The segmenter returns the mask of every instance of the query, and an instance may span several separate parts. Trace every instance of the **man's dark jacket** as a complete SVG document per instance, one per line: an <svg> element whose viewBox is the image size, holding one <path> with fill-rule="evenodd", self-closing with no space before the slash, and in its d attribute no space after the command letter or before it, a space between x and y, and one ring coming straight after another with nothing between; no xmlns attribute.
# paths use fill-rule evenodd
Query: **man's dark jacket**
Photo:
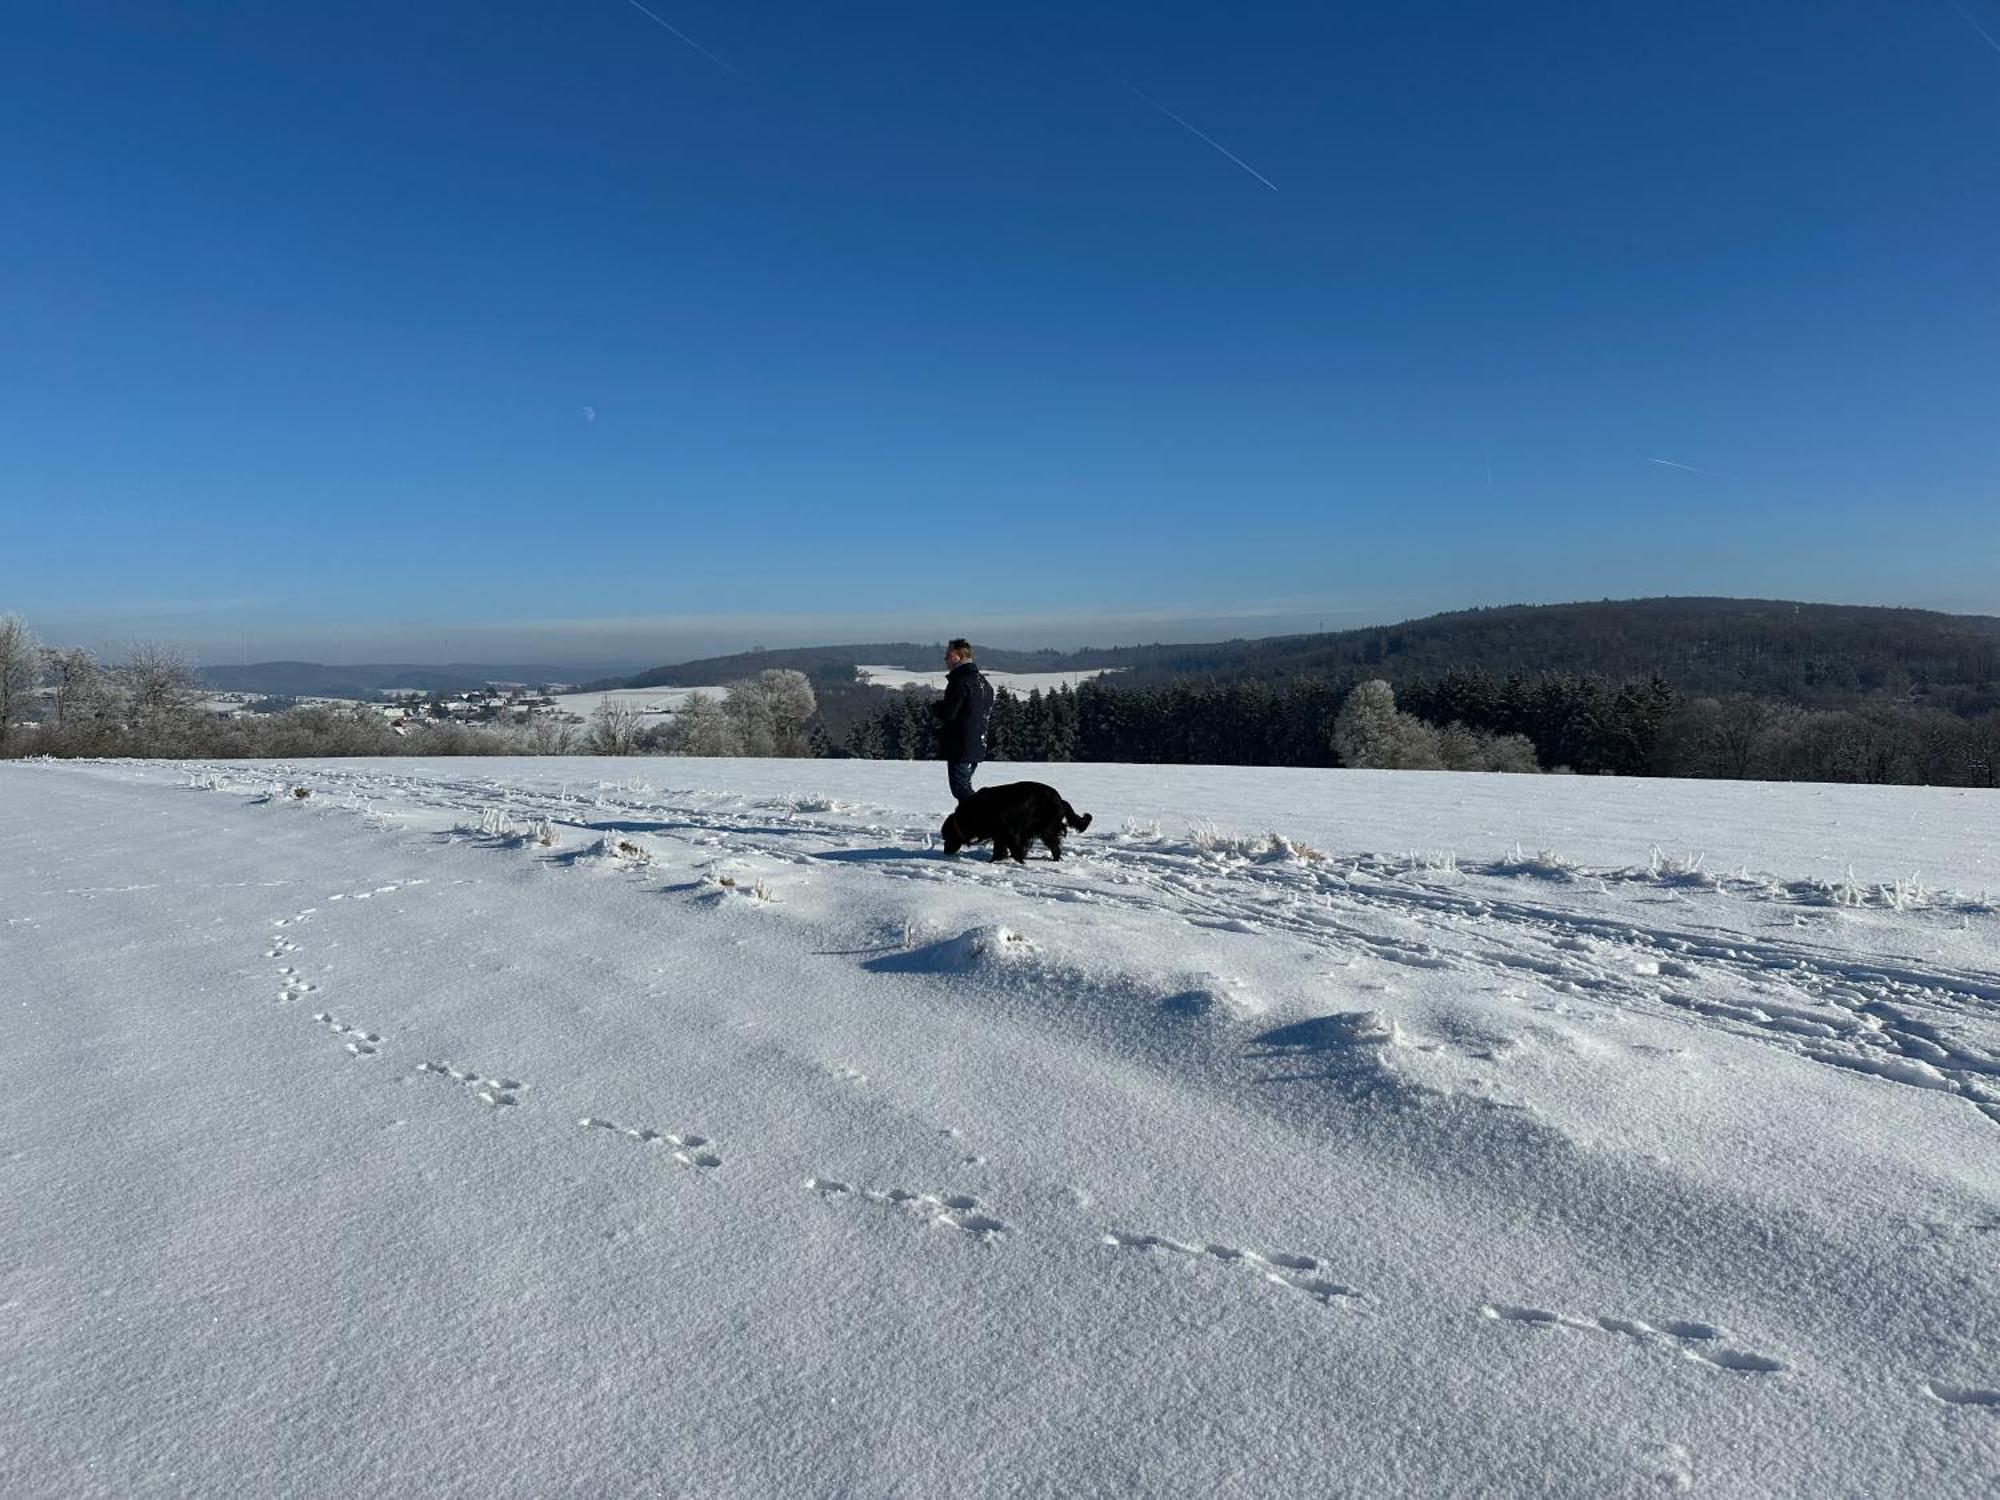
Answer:
<svg viewBox="0 0 2000 1500"><path fill-rule="evenodd" d="M938 745L941 758L950 762L981 762L987 758L986 739L995 690L973 661L962 661L949 671L943 700L933 707L938 719Z"/></svg>

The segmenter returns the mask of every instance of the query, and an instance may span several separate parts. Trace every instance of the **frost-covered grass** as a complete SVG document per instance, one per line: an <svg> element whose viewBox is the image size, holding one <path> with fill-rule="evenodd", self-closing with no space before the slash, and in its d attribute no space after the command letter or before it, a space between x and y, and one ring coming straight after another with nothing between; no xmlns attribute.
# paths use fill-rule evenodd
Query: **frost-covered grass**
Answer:
<svg viewBox="0 0 2000 1500"><path fill-rule="evenodd" d="M2000 1469L2000 1283L2000 917L1993 795L1884 789L1133 767L984 767L980 780L1046 779L1097 820L1058 863L945 859L930 838L947 805L942 767L853 762L488 761L0 765L0 1069L10 1209L0 1241L0 1494L983 1494L1978 1495Z"/></svg>

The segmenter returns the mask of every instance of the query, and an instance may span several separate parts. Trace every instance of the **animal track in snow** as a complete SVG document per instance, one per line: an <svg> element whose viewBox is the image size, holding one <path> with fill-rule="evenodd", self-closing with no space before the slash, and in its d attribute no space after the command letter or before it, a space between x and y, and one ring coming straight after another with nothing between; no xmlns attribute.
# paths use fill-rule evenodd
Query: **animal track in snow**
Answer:
<svg viewBox="0 0 2000 1500"><path fill-rule="evenodd" d="M2000 1410L2000 1390L1966 1386L1932 1377L1924 1382L1926 1390L1936 1399L1947 1404L1959 1406L1974 1406Z"/></svg>
<svg viewBox="0 0 2000 1500"><path fill-rule="evenodd" d="M345 1039L346 1051L357 1057L376 1055L383 1039L380 1035L364 1028L349 1025L323 1010L312 1017L315 1021L325 1026L337 1036Z"/></svg>
<svg viewBox="0 0 2000 1500"><path fill-rule="evenodd" d="M640 1127L628 1127L600 1117L586 1116L577 1121L580 1127L610 1131L646 1145L666 1147L677 1164L702 1171L722 1166L722 1159L708 1138L695 1134L684 1135Z"/></svg>
<svg viewBox="0 0 2000 1500"><path fill-rule="evenodd" d="M1736 1373L1767 1374L1783 1372L1787 1367L1781 1360L1720 1344L1725 1332L1716 1325L1692 1320L1664 1319L1652 1324L1640 1319L1608 1315L1589 1320L1537 1307L1492 1303L1481 1305L1482 1317L1530 1328L1562 1328L1619 1335L1646 1343L1663 1343L1676 1348L1683 1357Z"/></svg>
<svg viewBox="0 0 2000 1500"><path fill-rule="evenodd" d="M1312 1256L1283 1252L1263 1252L1217 1243L1198 1245L1176 1241L1162 1236L1114 1230L1104 1234L1102 1243L1128 1250L1155 1251L1242 1267L1259 1275L1266 1281L1305 1294L1327 1306L1359 1300L1363 1295L1358 1289L1320 1276L1321 1263Z"/></svg>
<svg viewBox="0 0 2000 1500"><path fill-rule="evenodd" d="M330 901L355 900L366 900L378 895L393 893L404 888L427 884L427 878L413 878L406 880L393 882L363 891L330 894L326 899Z"/></svg>
<svg viewBox="0 0 2000 1500"><path fill-rule="evenodd" d="M1747 1351L1726 1348L1713 1350L1693 1348L1682 1351L1685 1356L1708 1364L1716 1368L1744 1374L1765 1374L1780 1373L1786 1368L1782 1361Z"/></svg>
<svg viewBox="0 0 2000 1500"><path fill-rule="evenodd" d="M813 1177L805 1182L809 1189L830 1200L852 1198L891 1208L910 1215L926 1223L961 1231L982 1240L1004 1236L1009 1232L1009 1225L983 1210L978 1199L969 1194L936 1195L899 1187L877 1190L854 1186L844 1181Z"/></svg>
<svg viewBox="0 0 2000 1500"><path fill-rule="evenodd" d="M483 1104L495 1108L515 1106L518 1102L518 1094L528 1088L526 1083L507 1077L490 1077L473 1070L462 1069L448 1061L426 1061L418 1064L417 1071L449 1080L464 1088Z"/></svg>
<svg viewBox="0 0 2000 1500"><path fill-rule="evenodd" d="M281 981L281 987L276 1003L292 1003L317 990L317 985L302 978L293 966L281 966L278 971Z"/></svg>

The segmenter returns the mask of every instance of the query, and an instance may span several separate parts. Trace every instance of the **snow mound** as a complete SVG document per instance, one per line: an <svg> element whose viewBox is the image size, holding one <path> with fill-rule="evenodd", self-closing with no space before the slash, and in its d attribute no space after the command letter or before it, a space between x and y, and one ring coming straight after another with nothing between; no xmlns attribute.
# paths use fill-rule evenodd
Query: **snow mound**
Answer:
<svg viewBox="0 0 2000 1500"><path fill-rule="evenodd" d="M919 950L918 954L930 960L926 966L949 972L963 972L998 963L1016 963L1034 955L1037 951L1034 944L1023 934L1003 924L992 924L977 927Z"/></svg>

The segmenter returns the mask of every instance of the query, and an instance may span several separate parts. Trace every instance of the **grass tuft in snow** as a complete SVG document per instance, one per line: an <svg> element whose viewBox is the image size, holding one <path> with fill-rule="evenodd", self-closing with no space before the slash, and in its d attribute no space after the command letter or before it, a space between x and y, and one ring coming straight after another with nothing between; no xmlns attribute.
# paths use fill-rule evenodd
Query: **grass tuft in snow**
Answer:
<svg viewBox="0 0 2000 1500"><path fill-rule="evenodd" d="M1703 869L1705 854L1699 853L1677 857L1668 855L1657 844L1651 849L1646 871L1648 878L1660 884L1714 891L1720 887L1720 880Z"/></svg>
<svg viewBox="0 0 2000 1500"><path fill-rule="evenodd" d="M1573 863L1554 851L1545 849L1528 855L1518 843L1508 856L1487 866L1483 873L1505 876L1528 876L1564 883L1572 882L1578 878L1577 868Z"/></svg>
<svg viewBox="0 0 2000 1500"><path fill-rule="evenodd" d="M1293 840L1274 831L1254 836L1227 833L1220 830L1211 822L1204 821L1190 826L1187 840L1197 851L1221 858L1270 862L1293 861L1311 863L1323 862L1326 857L1322 851L1302 841Z"/></svg>

